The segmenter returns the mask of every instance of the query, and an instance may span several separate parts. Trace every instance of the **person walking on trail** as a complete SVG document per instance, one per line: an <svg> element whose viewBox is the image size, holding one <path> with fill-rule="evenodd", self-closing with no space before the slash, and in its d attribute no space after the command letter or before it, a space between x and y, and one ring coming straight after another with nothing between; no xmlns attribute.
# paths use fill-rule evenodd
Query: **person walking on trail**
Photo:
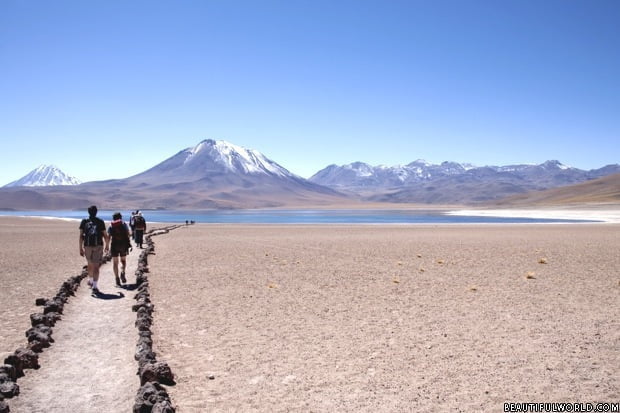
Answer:
<svg viewBox="0 0 620 413"><path fill-rule="evenodd" d="M124 285L127 281L125 276L126 262L126 257L131 247L130 237L131 233L127 224L122 220L122 216L120 212L113 213L113 220L108 228L108 234L111 240L110 245L111 245L110 252L113 262L113 270L115 277L116 285L121 287L121 281ZM120 279L118 269L119 257L120 255L121 267Z"/></svg>
<svg viewBox="0 0 620 413"><path fill-rule="evenodd" d="M144 232L146 231L146 221L142 215L141 211L138 210L134 219L135 225L134 240L137 246L142 249L143 239Z"/></svg>
<svg viewBox="0 0 620 413"><path fill-rule="evenodd" d="M131 237L135 242L135 218L137 214L140 211L136 210L135 212L133 211L131 212L131 216L129 221L129 225L131 230Z"/></svg>
<svg viewBox="0 0 620 413"><path fill-rule="evenodd" d="M79 227L80 232L79 241L79 253L86 258L88 265L88 272L89 278L88 283L92 288L93 294L99 294L98 284L99 276L99 271L104 252L108 253L109 247L109 240L104 221L96 217L98 209L93 205L88 208L89 218L82 220Z"/></svg>

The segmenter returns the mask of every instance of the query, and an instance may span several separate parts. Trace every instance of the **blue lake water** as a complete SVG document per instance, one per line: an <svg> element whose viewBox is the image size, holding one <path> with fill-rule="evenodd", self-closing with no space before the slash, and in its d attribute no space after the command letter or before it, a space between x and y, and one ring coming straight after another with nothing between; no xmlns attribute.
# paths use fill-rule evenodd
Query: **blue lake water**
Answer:
<svg viewBox="0 0 620 413"><path fill-rule="evenodd" d="M462 216L447 215L439 211L399 210L212 210L186 211L142 210L147 222L183 223L187 220L199 223L229 223L258 224L451 224L474 223L556 223L589 222L585 220L572 220L502 217ZM49 211L0 211L0 216L36 216L79 219L87 217L87 211ZM97 216L109 222L114 211L100 210ZM129 221L130 211L121 211L124 220Z"/></svg>

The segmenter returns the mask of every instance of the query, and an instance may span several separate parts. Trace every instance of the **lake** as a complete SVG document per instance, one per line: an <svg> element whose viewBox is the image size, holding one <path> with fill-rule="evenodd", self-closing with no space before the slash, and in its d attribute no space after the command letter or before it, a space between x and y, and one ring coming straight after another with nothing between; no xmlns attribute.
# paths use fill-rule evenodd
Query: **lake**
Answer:
<svg viewBox="0 0 620 413"><path fill-rule="evenodd" d="M487 223L552 223L595 222L584 220L550 219L507 217L467 216L449 215L437 210L332 210L294 210L197 210L191 211L143 210L143 215L148 222L183 223L187 220L199 223L280 224L442 224ZM45 211L0 211L0 216L23 216L46 217L73 219L81 219L87 217L87 211L59 210L49 210ZM100 210L97 216L109 222L114 211ZM128 221L130 217L130 211L121 211L124 220Z"/></svg>

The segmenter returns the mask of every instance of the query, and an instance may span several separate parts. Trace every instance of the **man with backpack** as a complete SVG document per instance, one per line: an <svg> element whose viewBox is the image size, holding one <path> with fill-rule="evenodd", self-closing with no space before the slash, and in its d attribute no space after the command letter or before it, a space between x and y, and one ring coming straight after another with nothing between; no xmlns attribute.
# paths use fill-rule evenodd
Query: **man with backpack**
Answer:
<svg viewBox="0 0 620 413"><path fill-rule="evenodd" d="M134 219L135 229L134 236L134 240L137 246L142 249L143 235L146 229L146 222L140 211L137 211L136 215Z"/></svg>
<svg viewBox="0 0 620 413"><path fill-rule="evenodd" d="M108 234L111 240L111 247L110 251L113 261L113 269L117 286L126 283L125 271L126 267L126 256L131 248L130 235L130 230L126 223L122 221L122 216L120 212L113 213L113 220L108 228ZM120 255L121 267L120 279L119 280L118 267L119 257Z"/></svg>
<svg viewBox="0 0 620 413"><path fill-rule="evenodd" d="M81 256L85 256L88 264L88 270L89 278L88 283L92 288L93 294L99 294L98 286L99 272L104 250L106 253L109 249L109 238L106 230L104 221L96 217L98 209L93 205L88 208L89 218L82 220L79 227L80 231L79 242L79 251ZM103 241L105 238L105 248Z"/></svg>

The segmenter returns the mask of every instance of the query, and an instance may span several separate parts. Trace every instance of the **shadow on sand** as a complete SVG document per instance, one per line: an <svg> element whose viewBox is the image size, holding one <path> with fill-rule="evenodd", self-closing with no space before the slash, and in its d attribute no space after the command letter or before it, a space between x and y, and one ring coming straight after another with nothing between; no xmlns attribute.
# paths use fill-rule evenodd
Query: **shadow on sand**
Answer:
<svg viewBox="0 0 620 413"><path fill-rule="evenodd" d="M120 299L125 297L125 296L121 291L117 294L109 294L99 291L98 293L92 292L91 293L92 296L103 300L107 300Z"/></svg>

